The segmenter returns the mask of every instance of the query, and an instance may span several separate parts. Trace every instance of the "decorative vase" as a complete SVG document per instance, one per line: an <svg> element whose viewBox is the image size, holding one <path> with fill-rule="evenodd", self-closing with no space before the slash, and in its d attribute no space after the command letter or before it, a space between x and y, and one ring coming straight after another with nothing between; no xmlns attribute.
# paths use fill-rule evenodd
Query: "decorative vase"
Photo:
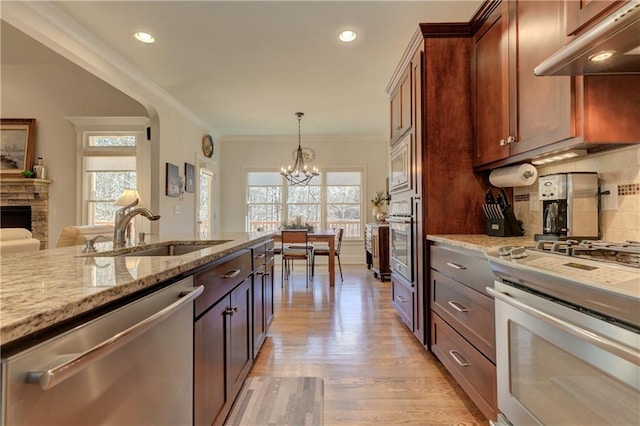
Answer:
<svg viewBox="0 0 640 426"><path fill-rule="evenodd" d="M381 207L377 206L373 206L372 209L372 213L374 220L378 221L377 220L377 216L381 211Z"/></svg>
<svg viewBox="0 0 640 426"><path fill-rule="evenodd" d="M376 219L378 223L385 223L388 216L388 213L385 211L381 211L376 215Z"/></svg>

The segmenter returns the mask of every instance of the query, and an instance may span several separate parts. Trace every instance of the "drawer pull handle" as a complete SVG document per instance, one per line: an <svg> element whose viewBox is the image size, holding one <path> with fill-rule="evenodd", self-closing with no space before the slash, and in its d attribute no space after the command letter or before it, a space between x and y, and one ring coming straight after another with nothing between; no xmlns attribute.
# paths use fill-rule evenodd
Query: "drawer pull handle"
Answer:
<svg viewBox="0 0 640 426"><path fill-rule="evenodd" d="M455 301L448 301L447 303L454 309L459 312L468 312L468 309L459 303Z"/></svg>
<svg viewBox="0 0 640 426"><path fill-rule="evenodd" d="M256 255L255 254L254 259L260 259L265 257L265 254L263 253L261 254Z"/></svg>
<svg viewBox="0 0 640 426"><path fill-rule="evenodd" d="M458 351L454 350L450 350L448 351L450 355L454 360L454 361L462 367L469 367L471 364L467 362L464 358Z"/></svg>
<svg viewBox="0 0 640 426"><path fill-rule="evenodd" d="M400 295L398 295L397 294L396 299L402 303L406 303L407 301L407 299Z"/></svg>
<svg viewBox="0 0 640 426"><path fill-rule="evenodd" d="M466 267L455 263L449 262L447 262L446 265L454 269L459 270L465 270L466 268Z"/></svg>
<svg viewBox="0 0 640 426"><path fill-rule="evenodd" d="M241 269L235 269L230 271L229 271L225 274L222 277L222 278L227 279L233 278L239 275L241 271L239 270Z"/></svg>
<svg viewBox="0 0 640 426"><path fill-rule="evenodd" d="M235 312L238 312L238 307L236 306L234 307L227 307L224 312L226 315L233 316Z"/></svg>
<svg viewBox="0 0 640 426"><path fill-rule="evenodd" d="M262 271L258 271L257 273L256 271L256 275L264 275L266 274Z"/></svg>

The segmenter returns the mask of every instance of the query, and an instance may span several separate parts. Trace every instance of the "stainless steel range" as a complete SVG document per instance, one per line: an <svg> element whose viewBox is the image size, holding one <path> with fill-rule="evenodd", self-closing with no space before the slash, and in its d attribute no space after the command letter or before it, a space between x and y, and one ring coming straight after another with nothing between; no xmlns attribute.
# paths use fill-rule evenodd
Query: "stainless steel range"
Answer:
<svg viewBox="0 0 640 426"><path fill-rule="evenodd" d="M498 384L498 404L501 414L497 423L560 425L605 425L640 424L640 302L640 244L635 242L611 243L600 241L539 241L535 248L505 247L488 251L486 255L493 271L499 278L487 292L495 298Z"/></svg>

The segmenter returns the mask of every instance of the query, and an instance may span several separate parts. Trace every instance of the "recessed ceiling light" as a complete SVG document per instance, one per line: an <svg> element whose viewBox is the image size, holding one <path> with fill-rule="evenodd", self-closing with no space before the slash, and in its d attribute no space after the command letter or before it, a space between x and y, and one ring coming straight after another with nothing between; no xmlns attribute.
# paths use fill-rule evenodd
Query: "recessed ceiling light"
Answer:
<svg viewBox="0 0 640 426"><path fill-rule="evenodd" d="M136 32L135 34L134 32L134 37L141 42L149 44L155 42L155 38L150 34L145 32Z"/></svg>
<svg viewBox="0 0 640 426"><path fill-rule="evenodd" d="M349 30L343 30L339 35L339 39L344 42L347 43L351 42L356 39L357 35L355 31Z"/></svg>
<svg viewBox="0 0 640 426"><path fill-rule="evenodd" d="M589 61L596 62L604 61L608 59L613 56L616 52L613 50L609 50L611 51L604 51L593 55L589 57Z"/></svg>

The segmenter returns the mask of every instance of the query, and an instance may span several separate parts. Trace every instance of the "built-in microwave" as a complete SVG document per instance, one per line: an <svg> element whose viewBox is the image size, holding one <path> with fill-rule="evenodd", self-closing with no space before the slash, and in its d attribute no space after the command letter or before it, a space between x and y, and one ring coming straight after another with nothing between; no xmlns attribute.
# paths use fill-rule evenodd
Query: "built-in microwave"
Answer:
<svg viewBox="0 0 640 426"><path fill-rule="evenodd" d="M411 146L412 134L410 133L393 147L392 148L390 158L390 167L389 190L391 194L402 192L411 189L411 161L412 151Z"/></svg>

